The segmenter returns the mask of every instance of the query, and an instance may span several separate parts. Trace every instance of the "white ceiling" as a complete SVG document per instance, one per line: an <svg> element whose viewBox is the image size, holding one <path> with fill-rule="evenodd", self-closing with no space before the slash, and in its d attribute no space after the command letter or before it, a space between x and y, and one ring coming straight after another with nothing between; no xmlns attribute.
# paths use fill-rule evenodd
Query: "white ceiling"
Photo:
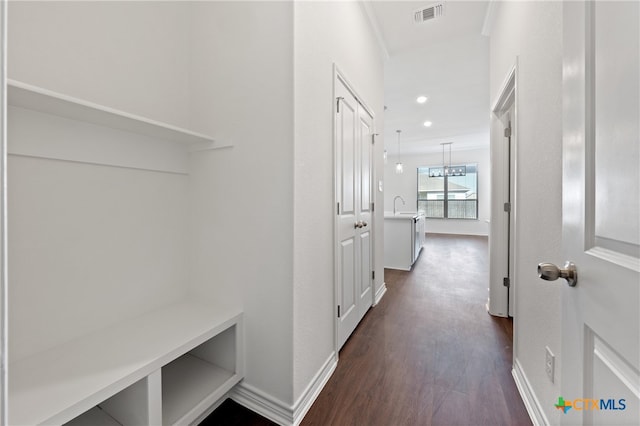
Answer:
<svg viewBox="0 0 640 426"><path fill-rule="evenodd" d="M391 155L397 152L397 129L401 130L400 147L402 154L441 152L440 142L454 142L451 150L463 150L489 146L489 58L488 39L481 34L489 1L444 1L445 16L416 25L413 20L413 12L436 3L430 0L422 1L368 1L365 7L377 32L381 44L389 56L385 64L385 104L387 108L384 118L385 147ZM429 98L425 104L420 105L415 100L421 94ZM430 128L422 126L426 119L434 123Z"/></svg>

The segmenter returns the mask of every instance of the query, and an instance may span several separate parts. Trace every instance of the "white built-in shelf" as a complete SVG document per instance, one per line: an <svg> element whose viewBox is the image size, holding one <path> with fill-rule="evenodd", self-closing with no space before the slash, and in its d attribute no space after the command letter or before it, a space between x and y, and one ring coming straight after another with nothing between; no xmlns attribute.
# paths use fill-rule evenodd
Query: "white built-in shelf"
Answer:
<svg viewBox="0 0 640 426"><path fill-rule="evenodd" d="M95 407L90 410L77 417L71 421L65 424L65 426L121 426L121 424L114 419L104 411L98 407Z"/></svg>
<svg viewBox="0 0 640 426"><path fill-rule="evenodd" d="M185 301L114 325L108 328L29 357L9 363L9 425L62 424L84 413L141 379L155 372L200 345L232 327L238 332L242 313L238 310L201 304L194 301ZM241 365L233 371L219 371L217 366L206 367L214 372L197 373L220 377L209 389L209 393L227 391L241 379ZM215 389L218 384L223 384L225 389ZM179 366L181 371L190 371Z"/></svg>
<svg viewBox="0 0 640 426"><path fill-rule="evenodd" d="M18 81L8 79L7 84L9 105L23 108L71 119L157 138L188 144L193 150L199 150L223 148L231 145L217 142L210 136L118 110L39 87Z"/></svg>
<svg viewBox="0 0 640 426"><path fill-rule="evenodd" d="M162 369L162 399L163 423L167 425L178 425L191 424L200 412L213 404L224 394L219 391L225 388L224 384L233 378L233 373L214 364L210 363L190 354L185 354Z"/></svg>

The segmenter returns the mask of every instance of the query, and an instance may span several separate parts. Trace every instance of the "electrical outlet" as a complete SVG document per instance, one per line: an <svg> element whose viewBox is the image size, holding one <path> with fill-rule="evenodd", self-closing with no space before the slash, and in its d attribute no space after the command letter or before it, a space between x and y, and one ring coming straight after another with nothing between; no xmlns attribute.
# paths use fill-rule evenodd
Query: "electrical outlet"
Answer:
<svg viewBox="0 0 640 426"><path fill-rule="evenodd" d="M552 383L554 382L555 364L555 357L554 355L549 348L550 347L545 347L546 352L545 361L545 370L547 375Z"/></svg>

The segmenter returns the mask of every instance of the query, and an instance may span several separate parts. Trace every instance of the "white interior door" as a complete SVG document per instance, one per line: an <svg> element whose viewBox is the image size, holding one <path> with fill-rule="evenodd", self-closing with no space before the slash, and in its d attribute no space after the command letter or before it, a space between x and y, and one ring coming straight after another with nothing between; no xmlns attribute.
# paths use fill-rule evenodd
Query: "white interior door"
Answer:
<svg viewBox="0 0 640 426"><path fill-rule="evenodd" d="M562 357L562 394L555 406L565 412L560 416L564 424L640 425L640 308L640 216L639 201L640 189L639 94L640 8L638 2L564 2L563 123L563 246L565 257L577 266L578 279L575 288L563 284Z"/></svg>
<svg viewBox="0 0 640 426"><path fill-rule="evenodd" d="M338 349L342 346L372 304L371 254L372 250L371 225L371 202L372 118L340 79L336 78L336 196L337 200L336 243L336 261L338 332Z"/></svg>
<svg viewBox="0 0 640 426"><path fill-rule="evenodd" d="M357 232L358 236L360 256L360 272L358 294L359 322L373 303L373 295L372 285L373 281L372 248L372 172L373 150L373 117L359 104L358 113L359 137L358 147L359 153L358 157L359 169L358 177L360 182L358 186L359 192L359 199L358 214L361 225Z"/></svg>

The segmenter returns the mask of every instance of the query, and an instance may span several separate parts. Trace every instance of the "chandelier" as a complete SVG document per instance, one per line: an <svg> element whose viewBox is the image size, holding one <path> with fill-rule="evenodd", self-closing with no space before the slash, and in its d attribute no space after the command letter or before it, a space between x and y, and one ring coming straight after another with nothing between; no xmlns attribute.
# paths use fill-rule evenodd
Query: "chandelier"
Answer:
<svg viewBox="0 0 640 426"><path fill-rule="evenodd" d="M435 177L466 176L466 166L462 165L451 166L451 146L454 142L447 142L445 143L441 143L442 149L442 167L429 168L429 177ZM445 145L448 145L449 157L448 165L445 161Z"/></svg>

